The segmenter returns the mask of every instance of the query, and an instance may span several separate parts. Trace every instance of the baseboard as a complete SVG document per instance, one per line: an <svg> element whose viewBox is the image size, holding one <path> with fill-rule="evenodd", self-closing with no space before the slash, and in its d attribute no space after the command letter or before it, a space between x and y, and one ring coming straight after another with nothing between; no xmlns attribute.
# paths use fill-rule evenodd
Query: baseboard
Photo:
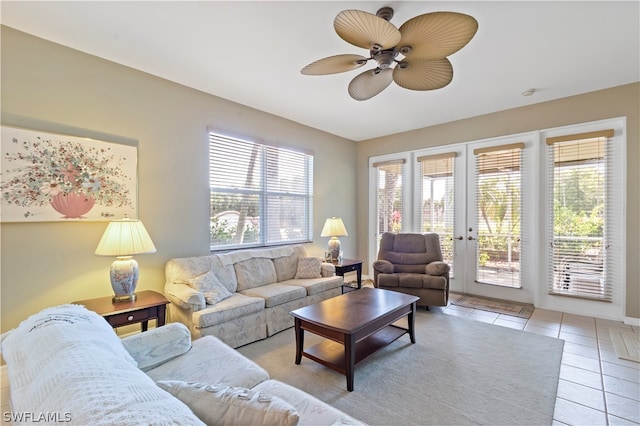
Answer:
<svg viewBox="0 0 640 426"><path fill-rule="evenodd" d="M624 321L623 322L628 325L636 326L640 327L640 318L629 317L625 317Z"/></svg>

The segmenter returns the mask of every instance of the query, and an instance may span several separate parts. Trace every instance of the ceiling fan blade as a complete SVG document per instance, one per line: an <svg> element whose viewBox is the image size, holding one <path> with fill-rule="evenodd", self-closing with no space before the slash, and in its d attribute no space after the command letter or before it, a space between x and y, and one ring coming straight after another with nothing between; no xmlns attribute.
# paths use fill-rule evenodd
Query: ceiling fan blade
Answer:
<svg viewBox="0 0 640 426"><path fill-rule="evenodd" d="M446 58L434 60L415 60L407 58L399 64L393 69L393 80L400 86L407 89L423 91L428 90L435 90L446 86L452 81L453 75L453 68L451 62Z"/></svg>
<svg viewBox="0 0 640 426"><path fill-rule="evenodd" d="M339 73L349 71L365 65L369 58L360 55L350 54L342 54L321 59L313 62L304 67L301 71L302 74L307 75L323 75Z"/></svg>
<svg viewBox="0 0 640 426"><path fill-rule="evenodd" d="M338 35L344 40L356 46L369 50L387 49L396 46L401 38L399 30L392 24L382 18L370 13L358 10L346 10L339 13L334 20L334 28ZM379 46L374 49L374 45Z"/></svg>
<svg viewBox="0 0 640 426"><path fill-rule="evenodd" d="M470 41L477 32L478 24L474 17L454 12L435 12L417 16L407 21L400 27L401 39L398 45L398 49L405 57L415 59L438 59L446 57L461 49ZM409 47L409 52L404 48Z"/></svg>
<svg viewBox="0 0 640 426"><path fill-rule="evenodd" d="M355 77L350 83L348 87L348 93L353 99L361 101L369 99L378 94L387 87L393 80L393 71L390 67L376 74L374 70L369 70L362 73Z"/></svg>

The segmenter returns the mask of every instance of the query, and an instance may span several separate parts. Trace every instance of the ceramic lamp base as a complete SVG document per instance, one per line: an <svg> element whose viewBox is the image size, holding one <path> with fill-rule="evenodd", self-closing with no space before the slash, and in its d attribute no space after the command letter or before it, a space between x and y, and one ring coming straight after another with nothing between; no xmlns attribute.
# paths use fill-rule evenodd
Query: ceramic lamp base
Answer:
<svg viewBox="0 0 640 426"><path fill-rule="evenodd" d="M341 244L338 238L336 237L331 237L328 243L328 250L331 255L331 260L336 262L339 258L341 249Z"/></svg>
<svg viewBox="0 0 640 426"><path fill-rule="evenodd" d="M135 290L138 282L139 274L139 270L138 263L130 256L123 256L117 258L110 267L110 276L112 288L115 294L112 300L115 303L136 300Z"/></svg>

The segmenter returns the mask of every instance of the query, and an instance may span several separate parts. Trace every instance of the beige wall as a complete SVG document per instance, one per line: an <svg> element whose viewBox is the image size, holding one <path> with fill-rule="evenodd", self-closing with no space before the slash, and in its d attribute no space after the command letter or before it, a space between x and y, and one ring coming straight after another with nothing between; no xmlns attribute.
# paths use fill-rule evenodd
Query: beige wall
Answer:
<svg viewBox="0 0 640 426"><path fill-rule="evenodd" d="M365 270L373 259L367 259L369 243L368 234L368 157L397 152L410 151L422 148L478 140L487 138L617 117L627 117L627 197L626 292L626 317L640 318L640 147L640 82L609 89L537 104L402 133L358 143L357 150L357 180L358 254L365 259Z"/></svg>
<svg viewBox="0 0 640 426"><path fill-rule="evenodd" d="M139 213L157 248L157 253L137 256L141 271L140 289L163 290L164 266L168 258L208 254L208 126L249 136L258 136L281 144L311 149L315 152L314 225L315 242L307 248L311 254L323 254L328 239L319 237L326 216L342 216L349 231L355 233L355 179L356 143L271 115L249 108L7 28L2 26L1 53L2 124L76 135L117 142L134 140L138 143L139 185ZM93 255L106 223L57 223L2 223L1 228L1 330L5 331L16 326L21 320L45 307L87 298L112 295L107 271L113 259ZM356 238L341 238L346 256L356 256Z"/></svg>

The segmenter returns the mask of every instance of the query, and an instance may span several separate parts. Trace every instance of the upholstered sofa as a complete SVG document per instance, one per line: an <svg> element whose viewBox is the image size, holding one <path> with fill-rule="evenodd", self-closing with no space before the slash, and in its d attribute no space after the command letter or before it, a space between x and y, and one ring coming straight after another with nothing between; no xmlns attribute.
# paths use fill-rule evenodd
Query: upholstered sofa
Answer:
<svg viewBox="0 0 640 426"><path fill-rule="evenodd" d="M3 423L26 424L115 425L314 425L363 424L341 411L294 387L269 378L268 372L212 335L192 340L188 329L182 324L174 323L120 339L103 318L79 305L62 305L46 309L26 319L15 329L2 335L2 355L7 364L0 368Z"/></svg>
<svg viewBox="0 0 640 426"><path fill-rule="evenodd" d="M419 234L415 233L384 233L381 238L377 260L373 262L374 280L374 287L406 293L419 297L418 306L444 306L448 305L449 289L449 278L450 266L443 261L440 243L438 234L432 233Z"/></svg>
<svg viewBox="0 0 640 426"><path fill-rule="evenodd" d="M342 291L343 277L335 275L335 266L315 257L309 257L303 245L289 245L262 249L238 250L220 254L171 259L166 263L164 295L172 302L168 307L168 322L180 322L186 325L194 338L209 335L215 336L234 348L265 338L293 326L293 318L288 312L339 295Z"/></svg>

